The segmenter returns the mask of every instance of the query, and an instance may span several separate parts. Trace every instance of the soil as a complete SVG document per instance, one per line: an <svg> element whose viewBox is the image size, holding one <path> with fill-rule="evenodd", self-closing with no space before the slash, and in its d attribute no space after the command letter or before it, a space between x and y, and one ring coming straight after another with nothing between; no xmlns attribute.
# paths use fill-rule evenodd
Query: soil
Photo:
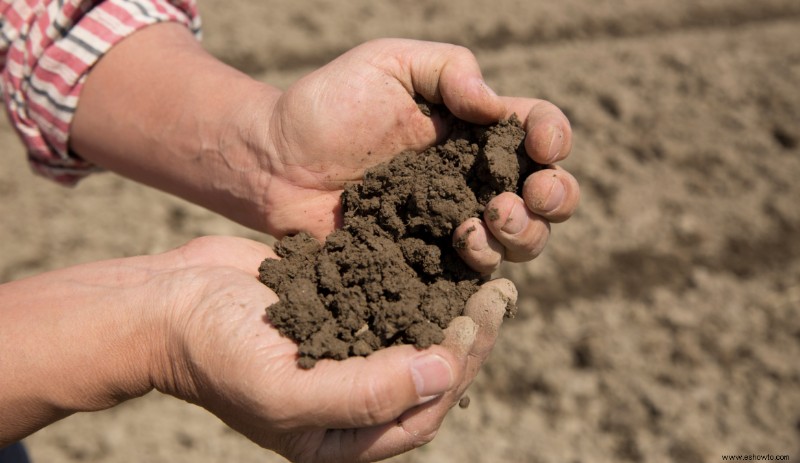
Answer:
<svg viewBox="0 0 800 463"><path fill-rule="evenodd" d="M656 0L464 1L200 0L206 48L256 78L283 88L355 45L377 37L404 37L461 44L474 52L488 84L500 94L545 98L567 112L574 131L574 152L562 166L578 178L582 194L580 208L566 224L555 224L543 255L527 264L504 264L499 275L513 279L519 291L517 318L504 322L493 352L469 390L469 409L452 409L432 443L388 461L392 463L720 463L723 455L773 454L800 458L800 162L800 3L796 0ZM28 173L25 153L4 117L0 117L0 282L83 262L165 251L200 235L227 234L269 242L269 238L180 200L110 174L94 175L72 190L59 187ZM284 459L250 442L203 409L155 392L104 412L75 414L25 439L35 463L215 463L286 463Z"/></svg>
<svg viewBox="0 0 800 463"><path fill-rule="evenodd" d="M478 288L482 276L467 267L458 256L456 249L464 240L453 243L451 236L455 228L467 218L482 216L487 202L501 192L517 192L526 176L541 167L529 159L522 144L525 134L517 118L484 127L456 121L448 140L421 153L408 152L367 171L363 183L347 186L342 195L343 227L329 235L324 244L303 233L281 240L273 247L281 259L266 259L259 268L260 280L279 295L280 301L266 309L270 322L283 334L299 343L299 366L310 369L318 359L329 358L341 360L351 356L366 356L376 350L397 344L411 344L424 348L443 341L443 330L452 319L460 315L467 300ZM430 108L421 104L422 112L430 116Z"/></svg>

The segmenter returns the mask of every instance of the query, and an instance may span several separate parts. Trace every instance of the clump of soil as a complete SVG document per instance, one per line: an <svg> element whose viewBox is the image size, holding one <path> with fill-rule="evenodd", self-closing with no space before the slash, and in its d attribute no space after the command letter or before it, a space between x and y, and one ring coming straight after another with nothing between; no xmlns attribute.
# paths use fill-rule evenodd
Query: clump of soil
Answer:
<svg viewBox="0 0 800 463"><path fill-rule="evenodd" d="M350 356L365 356L378 349L397 344L412 344L424 348L443 341L443 328L461 314L467 300L478 288L482 277L465 265L458 255L451 237L455 228L467 218L481 216L488 201L501 192L519 191L526 176L541 167L527 156L522 145L525 133L516 117L490 126L477 126L457 120L447 141L420 153L407 152L366 172L363 183L347 187L342 195L344 224L322 243L303 233L278 241L274 250L283 259L266 259L260 266L260 280L278 294L280 301L267 308L269 320L283 334L299 343L299 366L310 369L321 358L345 359Z"/></svg>

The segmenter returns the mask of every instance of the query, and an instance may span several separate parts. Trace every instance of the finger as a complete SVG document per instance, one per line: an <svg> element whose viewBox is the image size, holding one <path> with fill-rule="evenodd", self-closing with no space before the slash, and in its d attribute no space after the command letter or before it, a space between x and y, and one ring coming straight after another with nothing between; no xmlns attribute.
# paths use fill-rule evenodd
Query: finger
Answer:
<svg viewBox="0 0 800 463"><path fill-rule="evenodd" d="M398 421L406 432L417 437L421 436L429 441L433 438L447 413L459 400L463 392L475 377L462 374L451 389L435 400L412 409L403 414ZM476 341L478 333L478 327L470 317L460 316L452 320L445 330L445 338L441 346L447 348L460 362L461 370L464 374L472 350Z"/></svg>
<svg viewBox="0 0 800 463"><path fill-rule="evenodd" d="M408 409L433 400L450 389L463 373L459 362L450 351L440 346L433 346L423 351L408 345L379 350L367 357L355 357L342 361L324 360L319 362L310 370L302 370L293 365L285 373L284 385L297 392L288 396L278 409L265 411L266 415L276 417L277 426L288 430L308 426L326 428L348 428L367 427L391 422Z"/></svg>
<svg viewBox="0 0 800 463"><path fill-rule="evenodd" d="M548 101L535 99L508 97L503 97L507 108L506 118L516 113L520 119L527 134L525 140L526 151L532 159L542 164L550 164L562 160L568 156L572 148L572 131L569 121L560 109Z"/></svg>
<svg viewBox="0 0 800 463"><path fill-rule="evenodd" d="M310 460L316 463L351 462L356 463L380 461L409 451L425 444L431 440L434 436L424 436L411 434L404 429L401 420L386 424L367 428L330 430L326 432L314 457ZM288 455L295 462L290 456L294 453L307 452L306 448L294 450Z"/></svg>
<svg viewBox="0 0 800 463"><path fill-rule="evenodd" d="M557 166L551 168L540 170L528 177L524 183L522 195L525 203L531 211L549 221L558 223L566 220L573 214L577 207L580 199L580 190L577 180L565 170Z"/></svg>
<svg viewBox="0 0 800 463"><path fill-rule="evenodd" d="M425 444L434 438L447 412L457 402L464 379L463 374L454 383L450 390L435 400L413 408L391 422L383 425L368 428L330 431L324 437L315 461L375 461L394 456ZM441 346L449 350L460 363L459 371L463 372L471 349L476 338L477 328L475 324L470 318L461 316L454 319L445 331L445 339Z"/></svg>
<svg viewBox="0 0 800 463"><path fill-rule="evenodd" d="M448 410L458 402L462 394L474 379L474 375L467 375L466 370L472 350L474 349L479 335L479 327L471 317L461 316L454 319L445 330L445 338L441 345L447 348L461 360L464 370L464 374L454 388L450 390L435 402L411 411L404 416L404 420L406 429L431 429L434 424L438 427ZM433 420L440 415L438 423Z"/></svg>
<svg viewBox="0 0 800 463"><path fill-rule="evenodd" d="M485 83L475 56L467 49L456 45L408 40L395 41L388 42L393 46L395 59L402 65L395 75L412 94L419 94L429 101L435 103L444 103L456 117L473 123L486 124L500 120L506 112L505 103Z"/></svg>
<svg viewBox="0 0 800 463"><path fill-rule="evenodd" d="M464 315L472 319L478 328L475 341L470 351L465 376L469 378L474 378L494 347L500 327L507 316L513 316L516 310L516 304L518 293L516 288L510 280L504 279L496 279L483 284L478 292L471 296L466 305Z"/></svg>
<svg viewBox="0 0 800 463"><path fill-rule="evenodd" d="M504 248L492 235L481 220L477 218L469 218L456 229L453 234L453 244L463 261L472 269L484 275L488 275L497 270L504 257Z"/></svg>
<svg viewBox="0 0 800 463"><path fill-rule="evenodd" d="M471 296L466 305L464 315L472 319L477 328L476 338L469 353L465 370L465 380L461 383L456 397L460 400L467 389L478 373L494 347L499 331L504 319L516 313L516 304L518 293L513 283L506 279L496 279L483 284L478 292Z"/></svg>
<svg viewBox="0 0 800 463"><path fill-rule="evenodd" d="M465 374L471 352L477 339L478 327L470 317L460 316L451 321L445 330L445 338L441 345L446 348L459 360L462 374L451 389L435 400L412 409L403 414L397 422L405 434L413 437L416 445L430 441L434 438L446 415L460 399L463 392L472 382L474 375L469 376Z"/></svg>
<svg viewBox="0 0 800 463"><path fill-rule="evenodd" d="M512 193L504 192L492 199L487 205L485 214L487 227L496 240L505 248L505 260L512 262L523 262L531 260L539 255L545 246L550 234L550 226L548 221L532 212L521 198Z"/></svg>
<svg viewBox="0 0 800 463"><path fill-rule="evenodd" d="M396 427L385 434L380 442L384 444L394 444L405 441L411 449L432 440L449 410L457 403L473 381L494 346L500 327L509 307L515 305L517 297L516 287L507 279L497 279L484 284L468 301L465 308L465 316L455 318L445 331L446 337L442 345L449 348L459 358L466 358L465 374L457 385L437 400L412 409L401 417Z"/></svg>
<svg viewBox="0 0 800 463"><path fill-rule="evenodd" d="M472 295L466 304L464 314L472 320L477 327L476 339L472 346L470 353L482 361L487 357L493 347L506 314L514 312L518 293L515 286L510 280L501 278L492 280L482 285L479 291Z"/></svg>

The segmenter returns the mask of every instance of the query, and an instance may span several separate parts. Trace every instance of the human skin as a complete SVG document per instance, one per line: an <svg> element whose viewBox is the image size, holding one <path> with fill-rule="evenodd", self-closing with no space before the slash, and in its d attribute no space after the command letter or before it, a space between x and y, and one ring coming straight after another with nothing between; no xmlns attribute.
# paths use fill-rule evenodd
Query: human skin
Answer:
<svg viewBox="0 0 800 463"><path fill-rule="evenodd" d="M229 238L207 238L168 253L83 265L0 286L0 338L5 346L0 363L0 446L77 411L100 410L156 389L207 408L247 437L296 461L372 461L400 453L431 440L449 408L455 404L492 348L507 302L515 298L514 286L504 280L487 284L448 329L445 343L421 352L409 346L387 348L366 358L319 362L311 372L296 368L296 345L280 337L264 319L264 308L276 300L273 293L254 279L260 260L273 254L265 245ZM321 239L340 223L339 198L343 185L360 179L365 169L408 149L421 150L446 136L446 121L422 116L412 96L419 95L434 103L444 103L458 118L485 124L518 113L527 132L525 146L532 159L549 165L566 157L572 147L570 125L559 109L541 100L499 97L488 89L473 56L462 47L405 40L380 40L363 44L297 82L284 92L246 76L208 55L182 25L160 24L136 32L109 51L89 74L71 128L71 148L89 161L133 179L190 200L248 226L280 237L304 229ZM489 274L504 260L525 261L539 255L549 235L549 223L567 219L578 204L578 185L563 168L541 170L527 179L522 196L501 194L489 205L500 217L494 221L469 220L454 233L456 239L474 224L461 257L476 270Z"/></svg>
<svg viewBox="0 0 800 463"><path fill-rule="evenodd" d="M544 100L496 96L484 82L474 56L461 46L385 38L363 44L297 81L284 92L240 73L206 53L186 29L176 24L160 24L146 28L121 42L102 58L87 78L71 128L71 147L84 158L103 167L207 207L245 225L281 237L304 229L321 240L341 222L339 198L345 183L360 181L366 168L388 160L405 150L423 150L448 134L445 120L423 116L413 98L416 94L433 103L444 103L456 117L476 123L490 123L517 113L526 131L525 148L534 161L550 165L567 157L573 142L569 123L560 110ZM497 209L498 221L473 219L456 230L455 240L476 224L476 231L468 234L461 256L474 269L489 275L504 259L517 262L530 260L540 253L550 233L550 223L566 220L578 206L579 190L576 180L562 168L540 170L526 180L522 198L509 193L495 198L486 210Z"/></svg>
<svg viewBox="0 0 800 463"><path fill-rule="evenodd" d="M507 304L516 300L515 288L506 280L495 280L484 285L467 303L465 314L448 327L444 344L420 351L412 346L397 346L345 361L322 360L310 371L296 365L297 345L282 336L265 319L264 308L278 300L275 294L256 279L261 256L274 256L270 248L260 243L233 237L205 237L163 254L90 263L0 285L0 436L0 448L74 412L103 410L155 389L203 407L255 442L298 462L354 462L379 460L419 446L432 439L448 410L457 402L492 349Z"/></svg>

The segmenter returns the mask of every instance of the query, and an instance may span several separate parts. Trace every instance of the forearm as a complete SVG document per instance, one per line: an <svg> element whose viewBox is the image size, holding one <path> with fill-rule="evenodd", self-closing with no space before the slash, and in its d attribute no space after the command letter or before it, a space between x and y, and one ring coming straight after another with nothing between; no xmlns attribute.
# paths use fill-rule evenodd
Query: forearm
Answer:
<svg viewBox="0 0 800 463"><path fill-rule="evenodd" d="M155 354L163 342L158 323L148 317L147 287L152 275L143 264L147 258L133 258L83 265L40 275L0 286L0 448L75 412L105 409L130 398L144 394L152 388L151 371Z"/></svg>
<svg viewBox="0 0 800 463"><path fill-rule="evenodd" d="M269 182L268 159L255 157L253 143L264 141L270 112L281 92L274 88L258 82L217 60L204 51L185 27L171 22L148 27L125 39L105 55L88 75L70 131L71 148L82 157L100 166L194 202L256 229L266 230L265 218L258 199Z"/></svg>

